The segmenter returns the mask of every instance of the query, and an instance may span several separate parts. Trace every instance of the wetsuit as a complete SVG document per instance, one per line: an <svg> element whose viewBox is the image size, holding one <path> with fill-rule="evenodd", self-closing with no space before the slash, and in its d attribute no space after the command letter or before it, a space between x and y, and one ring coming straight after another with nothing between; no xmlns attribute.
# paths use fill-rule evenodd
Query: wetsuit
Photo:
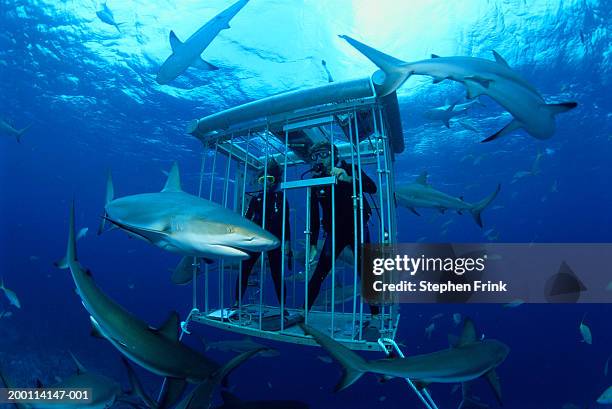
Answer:
<svg viewBox="0 0 612 409"><path fill-rule="evenodd" d="M330 185L314 188L311 203L310 246L316 246L318 239L321 224L326 235L319 259L312 277L308 285L308 308L312 307L319 293L323 282L331 270L332 264L332 198ZM359 240L360 235L360 216L358 210L357 217L357 230L354 226L353 197L353 183L339 181L335 186L334 198L335 202L335 260L339 256L345 247L349 246L355 252L355 229ZM364 243L369 243L369 233L367 225L372 210L364 196L363 211ZM377 189L374 181L362 171L361 178L363 193L376 193ZM352 167L344 161L337 167L344 169L352 178ZM371 314L378 314L379 310L378 306L370 305ZM321 221L319 217L319 206L323 211ZM358 262L358 272L361 276L360 266ZM359 260L361 249L357 249ZM359 184L359 178L354 182Z"/></svg>
<svg viewBox="0 0 612 409"><path fill-rule="evenodd" d="M280 240L282 239L283 193L278 191L268 191L266 197L266 218L265 229L274 235ZM268 259L277 297L280 303L281 295L281 283L282 249L279 247L267 252ZM250 200L245 216L248 219L261 226L263 217L263 191ZM242 284L240 298L243 296L247 288L249 278L253 267L260 257L261 253L257 253L249 252L249 259L242 261ZM285 224L285 241L290 241L289 206L288 201L286 201ZM238 301L240 275L236 282L235 296ZM284 293L286 301L286 288Z"/></svg>

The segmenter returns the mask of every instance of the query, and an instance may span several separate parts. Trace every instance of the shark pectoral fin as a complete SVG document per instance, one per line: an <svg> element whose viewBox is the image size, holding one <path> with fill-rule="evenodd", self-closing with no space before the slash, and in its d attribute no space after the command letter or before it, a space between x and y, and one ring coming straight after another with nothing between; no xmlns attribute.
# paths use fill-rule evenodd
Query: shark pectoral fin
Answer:
<svg viewBox="0 0 612 409"><path fill-rule="evenodd" d="M523 127L522 123L515 119L514 119L503 128L494 134L482 140L481 143L489 142L507 134L516 130Z"/></svg>
<svg viewBox="0 0 612 409"><path fill-rule="evenodd" d="M170 269L172 272L171 280L174 284L179 285L183 285L187 284L192 281L193 277L194 267L194 257L190 256L186 256L181 259L178 265L174 269ZM196 274L200 273L199 268ZM195 262L199 265L199 263Z"/></svg>
<svg viewBox="0 0 612 409"><path fill-rule="evenodd" d="M192 66L205 71L214 71L219 69L218 67L206 61L201 58L196 58L193 63Z"/></svg>
<svg viewBox="0 0 612 409"><path fill-rule="evenodd" d="M555 115L566 112L573 109L577 107L577 103L575 102L563 102L565 103L551 104L546 104L546 108L549 110L552 115Z"/></svg>
<svg viewBox="0 0 612 409"><path fill-rule="evenodd" d="M466 78L467 79L463 82L466 88L466 98L471 100L478 97L484 93L485 89L481 83L476 81L471 81Z"/></svg>
<svg viewBox="0 0 612 409"><path fill-rule="evenodd" d="M93 325L92 326L90 331L90 335L96 338L103 339L105 338L97 326Z"/></svg>
<svg viewBox="0 0 612 409"><path fill-rule="evenodd" d="M477 83L481 85L481 86L488 89L492 80L483 77L477 76L471 76L469 77L465 77L464 79L468 81L472 81Z"/></svg>
<svg viewBox="0 0 612 409"><path fill-rule="evenodd" d="M437 84L445 80L447 78L443 77L433 77L433 81L432 82L433 84Z"/></svg>
<svg viewBox="0 0 612 409"><path fill-rule="evenodd" d="M358 380L364 373L363 372L354 370L348 367L343 367L343 375L341 379L334 389L334 392L338 392L348 387Z"/></svg>
<svg viewBox="0 0 612 409"><path fill-rule="evenodd" d="M498 63L508 68L510 68L509 64L506 61L503 57L494 50L492 50L492 53L497 63Z"/></svg>
<svg viewBox="0 0 612 409"><path fill-rule="evenodd" d="M176 378L172 378L166 377L159 401L157 405L157 409L163 409L171 407L179 400L186 388L187 384L185 379Z"/></svg>
<svg viewBox="0 0 612 409"><path fill-rule="evenodd" d="M502 401L502 397L500 381L499 377L496 372L495 369L492 369L484 375L484 376L491 387L492 388L497 400L500 405L503 405Z"/></svg>
<svg viewBox="0 0 612 409"><path fill-rule="evenodd" d="M444 119L442 120L444 124L447 128L451 128L450 127L449 119Z"/></svg>
<svg viewBox="0 0 612 409"><path fill-rule="evenodd" d="M77 368L77 374L81 374L87 372L86 368L81 364L81 363L71 351L69 351L70 354Z"/></svg>
<svg viewBox="0 0 612 409"><path fill-rule="evenodd" d="M131 389L132 389L132 394L135 393L143 402L148 408L152 409L157 408L157 403L147 395L141 383L134 370L126 358L122 356L121 359L126 369Z"/></svg>
<svg viewBox="0 0 612 409"><path fill-rule="evenodd" d="M173 53L180 48L183 44L178 38L172 29L169 34L169 40L171 47Z"/></svg>
<svg viewBox="0 0 612 409"><path fill-rule="evenodd" d="M413 213L418 216L421 216L416 210L414 207L409 207L408 209Z"/></svg>
<svg viewBox="0 0 612 409"><path fill-rule="evenodd" d="M225 405L232 407L232 406L239 407L241 406L242 402L242 400L241 400L230 392L228 391L221 391L221 397Z"/></svg>
<svg viewBox="0 0 612 409"><path fill-rule="evenodd" d="M161 327L153 331L156 331L172 341L178 341L179 333L179 317L177 311L172 311L169 315L165 322L163 323Z"/></svg>

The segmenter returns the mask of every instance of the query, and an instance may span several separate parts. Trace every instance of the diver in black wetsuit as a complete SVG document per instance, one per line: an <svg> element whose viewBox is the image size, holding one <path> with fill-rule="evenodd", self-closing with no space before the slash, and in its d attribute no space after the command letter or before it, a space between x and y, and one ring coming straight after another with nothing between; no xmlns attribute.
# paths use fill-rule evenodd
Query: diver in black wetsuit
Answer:
<svg viewBox="0 0 612 409"><path fill-rule="evenodd" d="M338 181L335 187L334 197L335 201L335 260L339 256L345 247L350 246L355 252L355 228L353 206L353 178L351 165L343 161L339 164L339 155L335 145L333 151L333 163L331 144L325 142L314 145L310 150L311 160L316 162L313 174L318 177L325 176L336 176ZM326 235L321 254L313 274L308 284L308 293L307 308L310 309L316 300L323 282L331 270L332 264L332 199L330 186L314 187L311 202L311 212L310 261L313 262L317 252L317 244L320 226L319 206L322 210L322 226ZM372 210L364 197L363 210L364 242L369 244L369 233L367 225ZM374 181L362 171L361 178L363 193L376 193L377 189ZM369 305L374 320L379 315L379 307L375 305ZM360 238L360 221L358 215L357 222L357 237ZM358 248L358 257L360 257L360 249ZM359 178L355 181L359 183Z"/></svg>
<svg viewBox="0 0 612 409"><path fill-rule="evenodd" d="M277 189L283 175L280 167L275 161L271 160L268 165L267 178L262 169L257 180L262 187L262 191L252 198L249 203L245 216L248 219L261 226L263 217L263 208L264 194L263 189L267 189L266 196L265 221L265 229L276 236L280 240L282 240L283 218L283 193ZM253 268L262 253L249 253L250 258L242 262L242 279L240 288L240 275L236 281L235 295L236 299L235 306L239 305L237 301L243 297L248 285L248 280ZM267 252L268 259L277 297L280 305L281 295L281 278L282 252L280 247ZM285 215L285 254L291 268L292 254L290 242L289 206L288 201L285 201L286 210ZM286 288L284 293L285 302L287 293Z"/></svg>

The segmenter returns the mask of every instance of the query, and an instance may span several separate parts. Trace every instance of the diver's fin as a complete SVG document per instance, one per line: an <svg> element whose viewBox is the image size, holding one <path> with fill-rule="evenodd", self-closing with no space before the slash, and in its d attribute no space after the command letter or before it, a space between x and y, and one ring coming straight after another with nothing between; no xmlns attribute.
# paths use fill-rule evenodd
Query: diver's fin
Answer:
<svg viewBox="0 0 612 409"><path fill-rule="evenodd" d="M503 128L494 134L488 137L481 141L481 143L489 142L498 138L513 131L523 127L522 123L515 119L514 119Z"/></svg>
<svg viewBox="0 0 612 409"><path fill-rule="evenodd" d="M173 54L179 48L184 44L178 39L178 38L176 34L171 30L169 34L169 40Z"/></svg>
<svg viewBox="0 0 612 409"><path fill-rule="evenodd" d="M168 175L168 178L161 192L182 192L181 185L179 170L177 162L174 162L170 171Z"/></svg>
<svg viewBox="0 0 612 409"><path fill-rule="evenodd" d="M106 186L105 199L105 208L109 203L113 201L114 197L114 188L113 184L111 171L109 170L107 178ZM105 226L105 222L107 217L106 211L105 210L103 216L101 219L100 224L98 228L97 234L100 235L103 231Z"/></svg>
<svg viewBox="0 0 612 409"><path fill-rule="evenodd" d="M482 211L495 199L499 192L501 188L501 184L498 184L496 190L490 195L488 197L477 203L470 209L470 213L471 213L476 223L482 228L483 226L481 215Z"/></svg>
<svg viewBox="0 0 612 409"><path fill-rule="evenodd" d="M214 71L219 69L218 67L206 61L201 58L196 58L193 63L192 66L205 71Z"/></svg>

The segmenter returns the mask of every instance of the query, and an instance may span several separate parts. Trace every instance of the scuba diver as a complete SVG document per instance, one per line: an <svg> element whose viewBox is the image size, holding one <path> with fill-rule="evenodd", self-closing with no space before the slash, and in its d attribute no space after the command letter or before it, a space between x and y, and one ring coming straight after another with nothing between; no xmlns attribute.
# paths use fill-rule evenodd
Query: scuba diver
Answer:
<svg viewBox="0 0 612 409"><path fill-rule="evenodd" d="M262 169L259 173L257 179L258 184L262 186L262 191L251 199L244 217L261 226L263 218L264 189L266 190L265 229L281 240L283 227L283 192L278 190L279 185L282 178L282 171L277 161L272 160L268 161L267 177ZM261 253L249 253L250 257L241 263L242 273L240 282L240 274L237 278L235 292L236 301L234 306L237 307L247 288L250 274ZM281 295L281 283L282 249L279 247L267 252L268 259L277 297L280 305ZM285 254L289 263L289 269L291 269L293 256L290 241L290 217L288 201L285 201ZM284 297L286 302L287 291L285 287Z"/></svg>
<svg viewBox="0 0 612 409"><path fill-rule="evenodd" d="M336 176L338 181L335 187L334 195L335 215L335 252L333 256L336 260L347 245L360 256L361 248L356 248L355 237L355 230L358 238L360 234L359 216L357 222L357 228L354 224L353 201L353 181L352 166L343 161L339 164L339 154L337 148L328 142L321 142L314 145L310 150L310 158L315 164L312 172L315 177ZM306 307L309 311L318 297L323 282L331 270L332 264L332 199L330 186L321 186L313 190L311 202L310 249L310 258L309 262L313 262L317 254L317 244L321 222L326 237L314 272L308 284L308 298ZM362 171L356 182L361 178L363 193L376 193L377 189L374 181ZM363 210L364 243L369 243L369 233L367 224L372 212L368 203L364 197ZM378 332L377 324L379 311L379 307L375 305L370 305L373 323L367 323L374 329L374 333ZM319 216L319 206L322 210L322 220ZM358 266L358 271L361 276L361 270Z"/></svg>

